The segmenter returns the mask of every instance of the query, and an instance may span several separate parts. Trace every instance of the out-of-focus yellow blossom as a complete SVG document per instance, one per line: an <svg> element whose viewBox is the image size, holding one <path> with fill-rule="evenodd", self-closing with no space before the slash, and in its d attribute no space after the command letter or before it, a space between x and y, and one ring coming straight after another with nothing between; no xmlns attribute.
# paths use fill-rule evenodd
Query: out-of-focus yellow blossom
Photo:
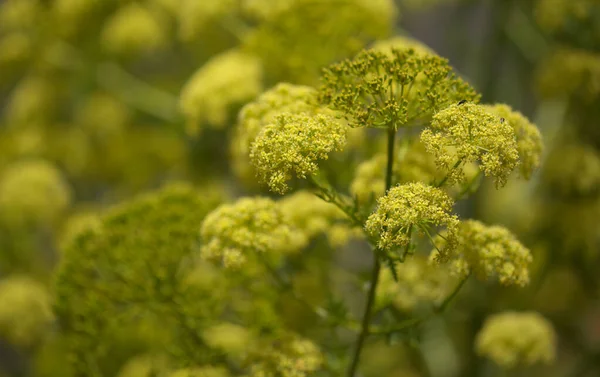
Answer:
<svg viewBox="0 0 600 377"><path fill-rule="evenodd" d="M544 97L556 97L560 98L574 94L586 101L592 101L600 96L600 54L586 50L583 50L565 47L557 49L548 57L543 60L538 72L537 79L539 90Z"/></svg>
<svg viewBox="0 0 600 377"><path fill-rule="evenodd" d="M431 123L421 134L421 140L428 152L433 154L439 167L448 172L448 183L462 182L465 180L464 171L460 167L469 162L478 162L485 175L494 177L497 186L503 186L511 172L520 164L517 140L513 127L499 117L488 112L485 107L469 103L455 104L435 114Z"/></svg>
<svg viewBox="0 0 600 377"><path fill-rule="evenodd" d="M117 377L151 377L160 375L168 370L167 367L167 359L163 356L148 354L143 354L127 361L119 371Z"/></svg>
<svg viewBox="0 0 600 377"><path fill-rule="evenodd" d="M539 363L550 363L554 361L556 352L556 336L552 324L537 312L504 312L487 318L477 336L475 348L479 354L489 358L501 367L509 369L519 366L527 366Z"/></svg>
<svg viewBox="0 0 600 377"><path fill-rule="evenodd" d="M393 181L400 183L419 182L428 183L439 177L440 173L437 169L433 156L427 153L422 143L415 141L407 147L400 148L395 157L393 168ZM358 166L353 180L350 186L350 192L359 199L363 203L368 202L373 198L377 198L384 194L385 188L385 169L387 162L387 155L384 153L379 153L370 159L365 161Z"/></svg>
<svg viewBox="0 0 600 377"><path fill-rule="evenodd" d="M32 42L30 37L24 33L15 32L0 37L0 67L3 68L9 67L24 62L30 55L32 48Z"/></svg>
<svg viewBox="0 0 600 377"><path fill-rule="evenodd" d="M204 331L202 335L203 340L211 347L214 348L219 349L229 354L239 354L247 350L252 339L250 332L244 327L230 323L224 322L212 326Z"/></svg>
<svg viewBox="0 0 600 377"><path fill-rule="evenodd" d="M254 56L239 50L235 49L223 53L214 57L208 62L197 70L182 89L180 100L180 106L183 113L188 119L188 132L192 134L198 133L200 126L204 124L219 128L225 127L229 119L229 113L232 108L256 97L262 90L262 68L260 60Z"/></svg>
<svg viewBox="0 0 600 377"><path fill-rule="evenodd" d="M251 145L264 126L272 123L277 115L284 113L299 114L303 113L316 114L323 110L319 106L317 98L317 90L311 87L281 83L263 93L255 100L245 105L240 111L237 124L231 145L232 162L234 171L242 178L246 180L254 179L255 173L248 159L250 153Z"/></svg>
<svg viewBox="0 0 600 377"><path fill-rule="evenodd" d="M269 78L274 81L289 80L295 83L311 84L316 82L322 67L335 61L355 54L372 40L387 37L392 29L397 12L394 2L390 0L294 0L285 2L286 6L270 7L263 15L268 16L263 19L256 31L249 36L248 47L263 59Z"/></svg>
<svg viewBox="0 0 600 377"><path fill-rule="evenodd" d="M24 276L10 276L0 281L0 337L17 346L29 347L35 344L41 339L51 323L53 319L49 294L44 286L28 277Z"/></svg>
<svg viewBox="0 0 600 377"><path fill-rule="evenodd" d="M297 336L286 334L272 344L262 348L250 357L251 366L250 370L249 377L307 377L318 371L323 364L324 360L320 351L316 345L310 340L301 338Z"/></svg>
<svg viewBox="0 0 600 377"><path fill-rule="evenodd" d="M206 287L186 279L188 268L192 268L190 261L194 256L198 228L207 213L222 201L223 189L212 185L200 190L183 183L173 183L159 191L141 196L112 209L102 216L100 226L87 228L65 246L55 278L55 312L61 323L61 333L66 337L73 367L76 373L87 376L103 356L109 359L110 343L102 343L113 330L119 336L142 318L152 319L155 328L143 334L153 336L152 344L169 345L169 352L181 349L197 334L207 317L214 318L220 310L216 300L224 294L225 284L221 281ZM168 334L178 333L177 340L155 342L156 335L162 336ZM199 355L205 352L204 348L198 350ZM156 350L167 351L165 346ZM174 311L180 315L174 319Z"/></svg>
<svg viewBox="0 0 600 377"><path fill-rule="evenodd" d="M395 268L397 273L398 281L395 281L391 271L387 268L382 270L377 291L377 307L381 308L391 304L398 309L407 312L414 310L419 304L426 303L437 303L447 297L455 286L455 280L445 269L432 265L425 257L418 255L408 258L402 263L396 263Z"/></svg>
<svg viewBox="0 0 600 377"><path fill-rule="evenodd" d="M584 24L590 19L594 17L594 9L599 4L594 0L537 0L535 3L534 14L537 22L545 32L560 32L570 27L570 23L574 21L578 23Z"/></svg>
<svg viewBox="0 0 600 377"><path fill-rule="evenodd" d="M219 367L204 366L204 367L191 368L181 369L175 371L167 375L169 377L226 377L230 376L230 375L225 368Z"/></svg>
<svg viewBox="0 0 600 377"><path fill-rule="evenodd" d="M287 253L296 251L306 243L306 238L294 228L275 202L267 198L260 198L243 198L231 204L222 205L206 216L201 228L202 245L201 254L203 258L223 264L227 268L236 268L246 263L248 255L255 253Z"/></svg>
<svg viewBox="0 0 600 377"><path fill-rule="evenodd" d="M592 147L584 144L566 144L552 150L549 155L542 176L550 191L555 193L562 197L600 196L600 153Z"/></svg>
<svg viewBox="0 0 600 377"><path fill-rule="evenodd" d="M280 0L276 1L268 0L242 0L241 4L244 12L250 16L259 20L264 20L269 19L273 17L277 14L291 7L297 0Z"/></svg>
<svg viewBox="0 0 600 377"><path fill-rule="evenodd" d="M0 31L5 30L33 30L42 15L43 9L43 4L38 0L5 0L0 5Z"/></svg>
<svg viewBox="0 0 600 377"><path fill-rule="evenodd" d="M502 285L511 285L524 286L529 283L529 268L533 260L530 250L523 246L509 230L500 226L487 226L477 220L467 220L460 223L456 236L459 244L449 252L440 254L438 250L434 250L431 255L431 259L444 263L449 263L452 273L462 278L473 272L478 279L485 281L496 278ZM443 245L445 240L440 238L438 242Z"/></svg>
<svg viewBox="0 0 600 377"><path fill-rule="evenodd" d="M392 50L396 49L413 49L416 53L420 54L429 55L436 55L436 53L429 47L423 43L413 38L406 36L395 36L385 40L380 40L374 43L370 48L372 50L384 53L391 57L393 56Z"/></svg>
<svg viewBox="0 0 600 377"><path fill-rule="evenodd" d="M203 41L207 41L205 34L210 32L210 29L218 26L220 22L228 22L221 19L225 16L230 15L235 17L235 11L239 0L204 0L200 1L194 0L180 0L179 11L179 32L182 39L188 41L192 40L199 37Z"/></svg>
<svg viewBox="0 0 600 377"><path fill-rule="evenodd" d="M281 200L278 203L282 211L296 228L304 233L308 239L312 238L320 234L325 234L329 242L332 247L338 247L344 245L351 237L360 237L362 230L352 227L343 211L334 205L323 200L312 193L305 191L298 191L291 195L286 196Z"/></svg>
<svg viewBox="0 0 600 377"><path fill-rule="evenodd" d="M107 6L103 0L54 0L51 5L51 10L53 18L55 22L54 26L58 28L59 32L67 36L71 36L82 31L85 26L91 22L93 22L92 17L97 15L97 13Z"/></svg>
<svg viewBox="0 0 600 377"><path fill-rule="evenodd" d="M72 191L69 185L65 180L59 170L48 162L43 160L24 160L10 165L0 176L0 222L14 227L49 225L54 224L65 212L71 202Z"/></svg>
<svg viewBox="0 0 600 377"><path fill-rule="evenodd" d="M166 45L168 39L165 30L164 22L158 14L154 13L148 8L138 3L130 3L119 8L106 22L102 31L101 39L104 48L108 51L112 53L124 55L134 55L151 52L161 48Z"/></svg>
<svg viewBox="0 0 600 377"><path fill-rule="evenodd" d="M543 146L542 138L540 133L536 126L529 121L524 115L517 111L512 110L508 105L502 104L496 104L492 105L484 105L484 107L494 114L504 119L513 129L515 133L517 141L517 149L519 153L520 167L521 174L524 178L529 179L535 170L539 167Z"/></svg>
<svg viewBox="0 0 600 377"><path fill-rule="evenodd" d="M250 158L255 168L260 182L267 184L272 191L282 194L289 190L288 182L294 174L299 178L306 178L318 170L318 161L328 159L330 152L343 150L346 140L346 126L332 115L322 114L311 115L284 113L275 117L274 121L264 127L256 138L251 148Z"/></svg>
<svg viewBox="0 0 600 377"><path fill-rule="evenodd" d="M365 224L365 228L369 235L377 240L377 248L383 251L392 252L410 244L412 232L424 233L430 235L435 231L429 227L444 227L448 230L446 248L451 249L453 236L459 223L457 216L452 214L453 200L443 191L437 188L420 183L408 183L392 187L386 195L378 199L378 206L375 212L370 215Z"/></svg>
<svg viewBox="0 0 600 377"><path fill-rule="evenodd" d="M99 139L105 139L113 137L117 134L122 133L125 127L132 117L131 111L127 106L110 95L101 92L97 92L89 96L75 112L75 118L74 122L77 126L81 126L91 137Z"/></svg>
<svg viewBox="0 0 600 377"><path fill-rule="evenodd" d="M5 122L10 125L21 124L32 124L48 118L56 111L55 106L57 98L58 83L46 77L36 76L29 76L22 79L11 93L9 101L5 109L4 118Z"/></svg>
<svg viewBox="0 0 600 377"><path fill-rule="evenodd" d="M62 230L59 241L60 249L62 250L71 243L82 233L92 228L99 227L101 224L101 220L99 215L95 213L85 212L81 212L70 216L62 226Z"/></svg>
<svg viewBox="0 0 600 377"><path fill-rule="evenodd" d="M320 100L332 108L342 112L353 127L397 128L404 126L417 125L429 120L432 114L452 104L463 100L478 101L479 96L469 85L454 74L447 60L436 55L426 54L410 49L393 49L385 53L372 50L363 51L351 60L347 60L330 66L324 70L322 86L320 90Z"/></svg>

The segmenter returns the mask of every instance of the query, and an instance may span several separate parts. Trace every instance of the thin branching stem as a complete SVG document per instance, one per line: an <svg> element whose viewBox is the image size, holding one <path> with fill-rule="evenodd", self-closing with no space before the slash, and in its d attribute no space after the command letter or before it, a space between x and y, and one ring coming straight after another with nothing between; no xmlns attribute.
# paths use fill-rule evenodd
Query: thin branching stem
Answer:
<svg viewBox="0 0 600 377"><path fill-rule="evenodd" d="M361 329L355 345L355 349L347 375L349 377L354 377L359 363L360 357L364 343L370 331L369 327L371 321L375 299L381 267L378 252L373 252L374 261L374 265L371 276L370 285L365 308L364 313L362 318ZM395 137L396 133L395 127L389 127L388 132L387 163L386 172L386 192L392 187L392 180L394 156Z"/></svg>

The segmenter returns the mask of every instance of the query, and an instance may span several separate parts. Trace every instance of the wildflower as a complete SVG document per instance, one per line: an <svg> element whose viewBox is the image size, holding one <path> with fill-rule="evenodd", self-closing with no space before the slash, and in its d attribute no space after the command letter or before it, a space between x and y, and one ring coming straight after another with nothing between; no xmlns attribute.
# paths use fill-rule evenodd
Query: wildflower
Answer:
<svg viewBox="0 0 600 377"><path fill-rule="evenodd" d="M221 263L227 268L236 268L246 263L248 256L254 253L258 254L273 253L287 253L296 251L306 242L305 238L293 229L274 201L266 198L243 198L234 203L222 205L209 214L204 221L201 228L202 245L201 254L204 259Z"/></svg>
<svg viewBox="0 0 600 377"><path fill-rule="evenodd" d="M311 84L315 83L323 66L355 54L372 40L387 37L392 29L397 11L395 4L390 0L323 0L319 1L309 0L293 0L287 1L269 2L277 5L268 5L269 9L262 13L263 18L256 30L251 33L245 45L263 59L270 81L289 80L294 83Z"/></svg>
<svg viewBox="0 0 600 377"><path fill-rule="evenodd" d="M532 261L532 257L530 251L522 245L510 231L500 226L487 226L478 221L468 220L460 223L456 232L457 246L448 253L440 253L437 249L432 252L431 258L443 263L449 263L453 274L463 277L472 272L480 279L484 281L496 278L502 285L511 285L524 286L529 283L529 267ZM439 243L443 245L444 240L440 238Z"/></svg>
<svg viewBox="0 0 600 377"><path fill-rule="evenodd" d="M400 248L408 246L411 240L411 232L415 231L431 236L430 226L441 227L446 227L448 234L446 238L449 242L445 247L452 248L452 236L459 222L457 217L451 213L454 202L445 192L437 188L420 183L408 183L391 188L386 195L378 199L378 207L375 212L370 215L365 224L365 229L370 236L377 239L377 248L383 251L392 252Z"/></svg>
<svg viewBox="0 0 600 377"><path fill-rule="evenodd" d="M585 197L596 197L600 192L600 153L594 148L588 145L584 144L565 143L565 144L552 150L549 154L542 177L550 192L556 194L560 197L568 198Z"/></svg>
<svg viewBox="0 0 600 377"><path fill-rule="evenodd" d="M183 113L187 118L188 122L189 132L193 134L197 133L200 125L207 124L219 128L226 126L231 107L252 99L262 91L262 69L260 61L255 57L244 52L234 49L216 56L200 68L189 80L182 90L180 100L180 106Z"/></svg>
<svg viewBox="0 0 600 377"><path fill-rule="evenodd" d="M461 167L468 162L478 162L485 175L494 177L497 186L503 186L511 172L519 165L519 155L517 142L514 129L506 122L502 122L500 118L488 112L485 107L469 103L459 105L453 105L435 114L431 123L421 134L421 141L425 146L428 152L433 154L439 167L448 172L448 183L461 182L465 180L464 173Z"/></svg>
<svg viewBox="0 0 600 377"><path fill-rule="evenodd" d="M204 366L202 367L192 368L180 369L166 375L169 377L226 377L230 376L230 375L225 368L219 367Z"/></svg>
<svg viewBox="0 0 600 377"><path fill-rule="evenodd" d="M344 147L346 140L346 127L331 115L321 114L314 115L285 113L275 117L274 122L264 127L252 145L250 158L256 170L259 181L267 184L272 191L282 194L289 190L288 182L294 173L298 178L306 178L318 170L318 161L328 158L329 153L340 150Z"/></svg>
<svg viewBox="0 0 600 377"><path fill-rule="evenodd" d="M383 269L381 273L377 293L377 307L384 307L390 304L402 311L409 312L417 308L419 304L426 303L436 303L442 300L450 294L455 284L454 279L446 269L440 268L429 263L427 259L419 255L415 255L401 263L394 264L398 280L396 281L389 269Z"/></svg>
<svg viewBox="0 0 600 377"><path fill-rule="evenodd" d="M103 46L107 51L118 54L133 55L144 53L156 50L165 46L167 42L167 38L162 20L148 8L136 3L132 3L122 7L105 22L101 37Z"/></svg>
<svg viewBox="0 0 600 377"><path fill-rule="evenodd" d="M404 36L395 36L385 40L380 40L374 43L370 48L370 50L381 52L393 58L393 50L409 49L413 49L417 54L430 55L434 55L436 54L432 49L421 42L417 40L410 37Z"/></svg>
<svg viewBox="0 0 600 377"><path fill-rule="evenodd" d="M240 353L246 350L251 340L251 335L247 329L241 326L230 323L225 322L216 324L207 329L203 332L202 337L204 340L210 347L222 350L228 353Z"/></svg>
<svg viewBox="0 0 600 377"><path fill-rule="evenodd" d="M212 28L218 28L220 19L232 13L232 10L236 9L236 0L207 0L203 1L189 0L183 0L179 6L179 35L185 41L191 41L200 37L201 40L208 41L208 36Z"/></svg>
<svg viewBox="0 0 600 377"><path fill-rule="evenodd" d="M536 312L504 312L487 318L476 339L476 350L480 355L488 357L501 367L509 369L518 366L527 366L538 363L550 363L556 358L556 336L551 323Z"/></svg>
<svg viewBox="0 0 600 377"><path fill-rule="evenodd" d="M518 154L519 152L520 170L521 174L524 178L529 179L533 173L539 166L543 147L541 135L537 127L533 124L524 116L520 112L514 111L507 105L503 104L497 104L493 105L484 105L485 108L492 113L504 119L513 129L516 136Z"/></svg>
<svg viewBox="0 0 600 377"><path fill-rule="evenodd" d="M283 113L298 114L317 114L325 111L318 105L317 91L311 87L281 83L261 94L258 98L244 106L240 112L231 147L234 171L242 178L254 178L255 174L248 160L252 144L260 132L265 126L274 122L276 116Z"/></svg>
<svg viewBox="0 0 600 377"><path fill-rule="evenodd" d="M128 318L160 317L161 324L184 324L172 318L173 306L194 319L193 323L215 314L216 300L207 292L221 293L222 284L212 284L210 289L202 289L195 285L183 284L182 263L194 255L194 245L197 241L197 229L208 212L215 208L222 199L222 190L212 186L198 191L186 184L172 184L156 192L147 194L117 206L101 216L99 225L88 228L80 233L65 247L55 278L55 309L72 356L73 368L83 375L89 374L89 369L107 352L98 350L99 339L104 339L111 328L129 328ZM156 329L150 333L156 334Z"/></svg>
<svg viewBox="0 0 600 377"><path fill-rule="evenodd" d="M544 97L553 98L560 98L566 95L575 95L586 103L591 103L600 96L600 54L586 50L573 48L565 48L559 48L551 54L548 58L544 59L538 71L537 78L537 85L540 92Z"/></svg>
<svg viewBox="0 0 600 377"><path fill-rule="evenodd" d="M323 84L320 90L320 100L330 107L343 113L352 127L396 128L422 122L430 118L433 113L463 99L477 102L478 96L468 84L455 76L447 60L435 55L417 53L412 49L392 49L391 52L363 51L354 58L332 65L325 70L322 79Z"/></svg>
<svg viewBox="0 0 600 377"><path fill-rule="evenodd" d="M49 294L44 286L28 277L24 276L11 276L0 280L0 323L0 336L16 346L21 346L26 347L35 345L41 338L53 320L50 298Z"/></svg>
<svg viewBox="0 0 600 377"><path fill-rule="evenodd" d="M149 354L142 354L127 361L119 371L117 377L150 377L158 375L168 370L167 365L167 361L164 356Z"/></svg>
<svg viewBox="0 0 600 377"><path fill-rule="evenodd" d="M41 160L24 160L10 165L0 177L0 222L14 227L35 226L55 224L65 212L71 202L72 192L70 187L58 169L48 162Z"/></svg>
<svg viewBox="0 0 600 377"><path fill-rule="evenodd" d="M324 359L318 347L312 341L290 334L283 334L277 341L265 347L261 347L260 352L250 355L250 360L252 364L250 370L249 377L279 376L284 377L306 377L311 375L318 370L323 365Z"/></svg>

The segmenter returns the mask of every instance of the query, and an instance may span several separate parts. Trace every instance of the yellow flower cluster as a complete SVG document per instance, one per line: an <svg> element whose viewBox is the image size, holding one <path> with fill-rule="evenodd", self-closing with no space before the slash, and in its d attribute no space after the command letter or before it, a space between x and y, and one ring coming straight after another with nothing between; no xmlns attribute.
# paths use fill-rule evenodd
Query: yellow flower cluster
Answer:
<svg viewBox="0 0 600 377"><path fill-rule="evenodd" d="M549 191L557 194L561 197L585 197L600 196L600 153L592 147L584 144L566 144L551 151L548 157L542 177L548 186Z"/></svg>
<svg viewBox="0 0 600 377"><path fill-rule="evenodd" d="M43 285L25 276L11 276L0 281L0 338L4 338L14 345L27 347L36 344L44 334L53 319L49 294Z"/></svg>
<svg viewBox="0 0 600 377"><path fill-rule="evenodd" d="M107 20L101 35L102 43L106 50L113 53L127 55L134 55L154 51L166 45L167 41L167 37L164 25L158 14L153 13L150 9L138 3L130 3L120 8L112 17Z"/></svg>
<svg viewBox="0 0 600 377"><path fill-rule="evenodd" d="M480 279L484 281L494 278L504 285L526 286L529 282L529 267L532 261L532 256L529 250L521 244L511 232L502 226L487 226L478 221L468 220L460 223L456 236L458 241L457 247L453 248L450 253L439 253L437 249L432 252L431 258L444 263L449 262L451 271L462 278L472 272ZM442 238L438 241L442 244L446 242Z"/></svg>
<svg viewBox="0 0 600 377"><path fill-rule="evenodd" d="M600 96L600 54L590 51L571 48L560 48L555 51L548 58L544 59L539 69L537 80L539 89L542 95L549 97L556 97L560 98L566 95L576 95L587 102L591 102Z"/></svg>
<svg viewBox="0 0 600 377"><path fill-rule="evenodd" d="M316 82L322 67L333 62L355 54L372 40L387 37L392 29L397 12L395 4L392 0L292 0L283 2L279 0L277 6L269 5L263 13L265 17L249 38L248 47L263 59L270 81L290 80L295 83L312 84Z"/></svg>
<svg viewBox="0 0 600 377"><path fill-rule="evenodd" d="M229 354L239 354L247 350L252 339L249 331L245 328L241 326L226 322L216 324L205 330L202 335L202 338L211 348L218 349Z"/></svg>
<svg viewBox="0 0 600 377"><path fill-rule="evenodd" d="M443 190L420 183L408 183L391 188L385 196L379 198L377 210L370 215L365 224L365 229L370 236L377 239L377 248L383 251L392 252L409 244L411 240L411 232L425 233L431 236L430 227L446 227L448 234L446 248L452 248L452 235L455 231L459 221L457 217L451 213L454 202Z"/></svg>
<svg viewBox="0 0 600 377"><path fill-rule="evenodd" d="M252 99L262 91L262 65L258 58L239 50L234 49L216 56L197 70L182 89L180 99L181 110L188 120L188 131L192 134L198 133L200 125L207 124L213 127L221 128L227 125L229 112L233 106L238 105Z"/></svg>
<svg viewBox="0 0 600 377"><path fill-rule="evenodd" d="M252 359L252 364L248 377L306 377L311 375L320 369L324 361L321 352L315 344L309 340L291 335L281 336L274 344L268 346L256 353Z"/></svg>
<svg viewBox="0 0 600 377"><path fill-rule="evenodd" d="M478 101L479 97L471 87L452 72L447 60L436 55L419 53L412 49L393 49L385 53L372 50L363 51L351 60L347 60L330 66L324 70L322 86L320 90L320 100L332 108L342 112L353 127L395 128L418 124L429 119L433 113L461 100Z"/></svg>
<svg viewBox="0 0 600 377"><path fill-rule="evenodd" d="M248 161L251 145L264 126L273 123L276 116L283 113L298 114L316 114L324 111L319 106L317 98L317 92L313 87L295 85L284 83L280 83L259 96L256 100L247 104L241 109L231 146L232 159L234 171L242 178L246 179L250 178L254 179L255 174Z"/></svg>
<svg viewBox="0 0 600 377"><path fill-rule="evenodd" d="M395 281L390 269L383 269L381 273L377 291L377 307L384 307L391 304L398 309L407 312L411 311L417 308L419 304L426 303L435 303L440 301L449 295L455 284L455 279L450 275L446 269L431 264L426 258L419 255L416 255L402 262L395 265L398 281Z"/></svg>
<svg viewBox="0 0 600 377"><path fill-rule="evenodd" d="M519 112L512 110L507 104L496 104L492 105L484 105L485 108L492 113L502 118L513 128L517 141L517 149L519 153L520 167L521 174L524 178L529 179L535 170L539 167L543 146L542 138L540 133L536 126L529 121L524 115Z"/></svg>
<svg viewBox="0 0 600 377"><path fill-rule="evenodd" d="M259 181L268 185L272 191L283 194L289 190L288 182L294 174L299 178L306 178L318 170L318 161L327 159L331 152L342 150L345 144L347 131L346 126L332 115L322 114L313 115L284 113L275 117L274 122L265 126L256 138L251 149L250 158L256 170Z"/></svg>
<svg viewBox="0 0 600 377"><path fill-rule="evenodd" d="M251 254L278 253L287 253L296 251L306 243L306 237L295 230L275 202L267 198L256 198L243 198L231 204L222 205L206 216L201 228L202 245L201 252L202 257L213 262L222 263L225 268L235 268L243 265Z"/></svg>
<svg viewBox="0 0 600 377"><path fill-rule="evenodd" d="M167 375L167 377L226 377L230 376L226 369L219 367L213 367L207 366L205 367L189 368L177 370Z"/></svg>
<svg viewBox="0 0 600 377"><path fill-rule="evenodd" d="M537 22L544 31L549 32L560 32L573 27L573 21L580 23L584 25L597 14L598 6L596 0L537 0L535 4L534 13Z"/></svg>
<svg viewBox="0 0 600 377"><path fill-rule="evenodd" d="M179 33L181 38L185 41L190 41L200 36L203 41L207 41L206 34L211 32L211 28L215 27L223 16L230 14L236 7L237 0L205 0L201 1L193 0L179 0L180 4L178 8Z"/></svg>
<svg viewBox="0 0 600 377"><path fill-rule="evenodd" d="M370 48L371 50L381 52L389 56L393 56L393 50L404 49L413 49L417 54L430 55L436 55L436 53L429 47L423 43L413 38L406 36L395 36L385 40L380 40L374 43Z"/></svg>
<svg viewBox="0 0 600 377"><path fill-rule="evenodd" d="M447 171L449 183L461 182L465 180L464 173L460 167L469 162L479 162L481 168L486 176L493 176L497 186L503 186L511 172L519 165L519 155L517 141L513 127L500 117L492 114L483 106L469 103L453 105L435 114L431 123L421 134L421 140L429 153L433 154L439 167Z"/></svg>
<svg viewBox="0 0 600 377"><path fill-rule="evenodd" d="M71 202L72 191L70 187L58 169L46 161L42 160L24 160L10 165L0 176L0 222L17 227L55 224L68 208Z"/></svg>
<svg viewBox="0 0 600 377"><path fill-rule="evenodd" d="M537 312L504 312L487 318L476 339L476 349L479 354L488 357L501 367L509 369L518 366L527 366L538 363L550 363L555 359L556 349L556 336L552 324Z"/></svg>
<svg viewBox="0 0 600 377"><path fill-rule="evenodd" d="M347 221L347 217L344 212L333 204L326 202L312 193L305 191L298 191L291 195L285 196L278 204L293 226L306 235L307 239L311 239L321 234L325 234L329 242L332 247L340 247L347 243L350 238L355 237L360 237L362 234L362 230L358 228L354 228Z"/></svg>
<svg viewBox="0 0 600 377"><path fill-rule="evenodd" d="M395 157L393 168L393 181L400 183L418 182L429 183L440 175L437 169L434 158L425 149L423 144L418 141L414 141L405 147L401 147ZM362 203L367 203L374 199L379 197L385 193L385 167L387 163L387 157L385 153L379 153L370 159L363 162L357 167L356 172L350 187L351 194L359 199Z"/></svg>

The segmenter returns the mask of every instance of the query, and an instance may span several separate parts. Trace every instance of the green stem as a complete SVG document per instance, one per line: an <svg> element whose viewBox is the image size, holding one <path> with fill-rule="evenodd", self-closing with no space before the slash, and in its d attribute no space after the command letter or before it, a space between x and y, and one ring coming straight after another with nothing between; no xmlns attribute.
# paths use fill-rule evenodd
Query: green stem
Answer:
<svg viewBox="0 0 600 377"><path fill-rule="evenodd" d="M470 272L460 281L450 295L446 297L446 299L438 306L434 309L435 313L441 313L445 311L445 310L457 295L463 286L470 276Z"/></svg>
<svg viewBox="0 0 600 377"><path fill-rule="evenodd" d="M373 252L374 261L374 265L371 276L370 285L366 305L363 316L361 326L361 330L357 339L353 356L347 375L349 377L354 377L358 366L363 346L366 339L369 334L369 328L372 316L376 293L381 267L381 263L379 259L378 252ZM388 132L387 163L386 174L386 192L392 187L392 179L394 156L394 151L396 130L395 127L389 127Z"/></svg>

